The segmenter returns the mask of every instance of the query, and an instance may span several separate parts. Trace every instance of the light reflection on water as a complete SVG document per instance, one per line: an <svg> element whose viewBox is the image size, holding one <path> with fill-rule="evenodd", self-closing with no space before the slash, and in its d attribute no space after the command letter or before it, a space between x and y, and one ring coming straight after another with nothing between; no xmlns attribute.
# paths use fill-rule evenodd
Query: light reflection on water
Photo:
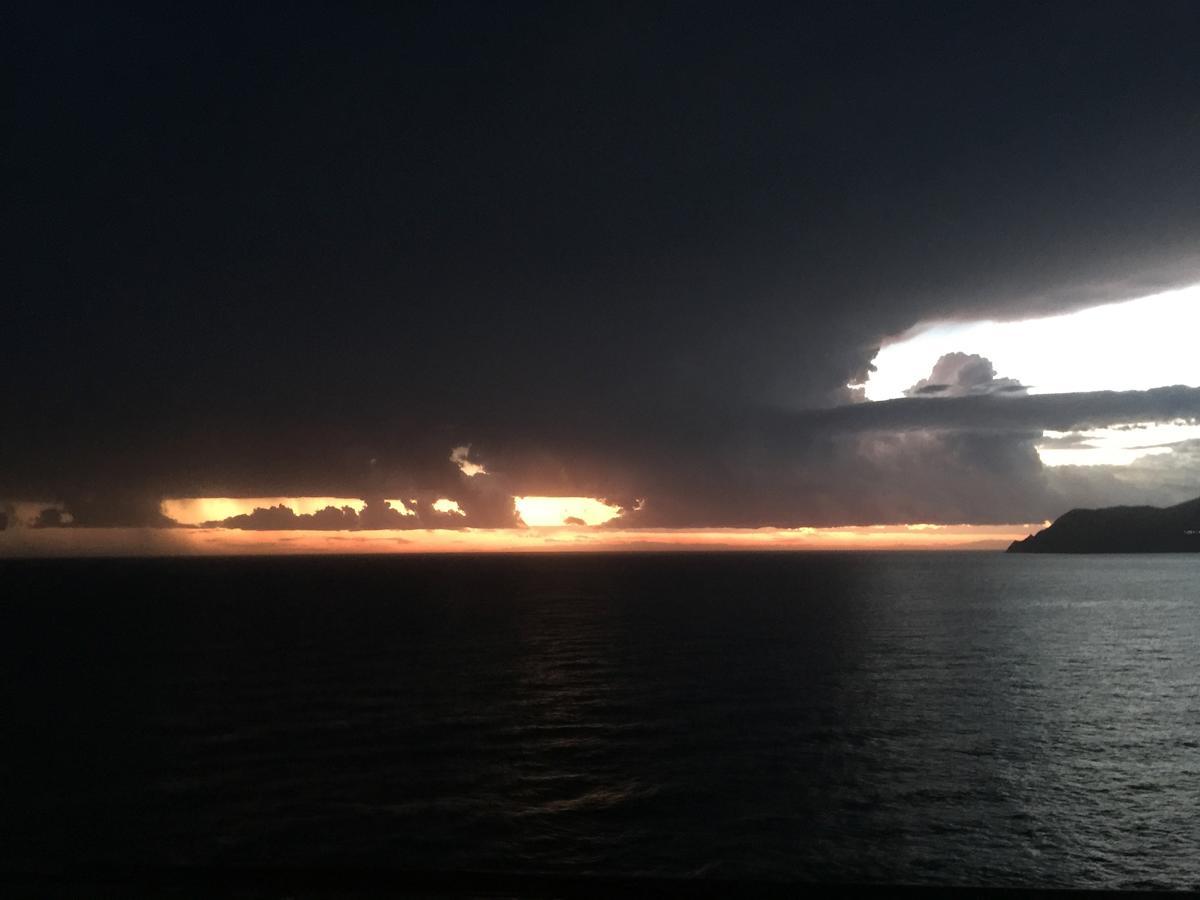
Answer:
<svg viewBox="0 0 1200 900"><path fill-rule="evenodd" d="M990 554L723 555L382 559L108 561L5 564L5 577L18 588L0 612L11 730L2 846L5 863L68 858L177 863L342 863L397 866L758 878L1131 887L1200 885L1200 596L1200 559L1184 557L1057 557Z"/></svg>

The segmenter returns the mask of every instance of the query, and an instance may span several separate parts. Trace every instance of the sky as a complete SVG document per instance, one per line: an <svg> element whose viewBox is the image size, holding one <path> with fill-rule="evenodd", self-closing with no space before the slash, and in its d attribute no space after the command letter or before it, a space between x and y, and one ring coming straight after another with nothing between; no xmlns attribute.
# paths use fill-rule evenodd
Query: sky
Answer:
<svg viewBox="0 0 1200 900"><path fill-rule="evenodd" d="M290 4L286 11L240 6L29 4L7 11L3 34L14 126L6 143L6 285L0 315L5 386L0 399L0 553L289 551L287 547L422 548L705 546L900 546L1002 543L1076 506L1179 502L1200 495L1200 365L1191 345L1200 310L1200 7L1163 3L688 4Z"/></svg>

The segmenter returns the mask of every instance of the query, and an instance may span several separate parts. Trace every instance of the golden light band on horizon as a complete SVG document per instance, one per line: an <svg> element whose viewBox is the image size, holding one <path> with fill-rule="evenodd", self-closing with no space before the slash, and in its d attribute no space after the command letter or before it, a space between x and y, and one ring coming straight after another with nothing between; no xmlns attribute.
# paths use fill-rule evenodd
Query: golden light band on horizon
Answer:
<svg viewBox="0 0 1200 900"><path fill-rule="evenodd" d="M260 531L212 527L158 528L10 528L0 533L0 555L85 555L108 556L362 554L532 552L723 551L935 550L958 549L997 550L1049 524L1041 522L999 525L907 525L780 529L600 529L584 526L552 528L319 531L300 530Z"/></svg>
<svg viewBox="0 0 1200 900"><path fill-rule="evenodd" d="M669 548L679 546L747 548L770 547L936 546L976 538L987 540L1015 539L1050 524L1046 522L1017 525L943 525L924 523L844 527L750 528L596 528L620 516L622 508L595 498L579 496L526 496L513 498L524 528L491 528L331 531L300 529L243 531L218 527L199 527L258 509L284 505L300 516L331 507L350 507L359 513L367 506L362 499L330 497L178 498L163 500L162 512L187 528L165 531L176 536L199 533L230 536L227 542L240 547L285 551L301 545L315 549L330 544L360 546L352 552L379 552L387 541L406 545L394 552L434 552L447 549L512 550L531 549L558 550L586 548L619 549L632 543ZM458 502L443 497L431 504L431 508L444 514L466 516ZM407 516L415 515L410 501L387 499L389 506ZM71 534L109 532L136 533L146 529L78 529Z"/></svg>

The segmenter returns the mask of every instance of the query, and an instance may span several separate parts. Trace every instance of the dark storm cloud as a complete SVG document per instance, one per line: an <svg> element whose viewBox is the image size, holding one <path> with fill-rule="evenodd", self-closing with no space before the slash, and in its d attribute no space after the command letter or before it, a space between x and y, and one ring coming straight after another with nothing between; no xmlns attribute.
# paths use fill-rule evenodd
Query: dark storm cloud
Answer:
<svg viewBox="0 0 1200 900"><path fill-rule="evenodd" d="M43 528L64 527L71 524L71 520L64 514L63 510L53 507L49 507L42 510L35 518L31 524L31 527L38 528Z"/></svg>
<svg viewBox="0 0 1200 900"><path fill-rule="evenodd" d="M1123 467L1094 466L1049 468L1042 464L1036 450L1041 433L937 431L917 431L827 435L810 441L800 452L779 455L760 467L731 469L712 466L683 479L658 470L652 476L662 487L647 499L641 511L610 522L611 527L798 526L828 526L926 522L934 524L1027 522L1053 518L1068 508L1138 502L1175 503L1200 494L1200 458L1179 448L1169 456L1147 458Z"/></svg>
<svg viewBox="0 0 1200 900"><path fill-rule="evenodd" d="M1200 441L1192 440L1174 444L1172 453L1142 457L1126 467L1065 466L1050 470L1048 480L1055 496L1064 498L1063 510L1074 507L1091 508L1114 505L1147 505L1168 506L1200 495Z"/></svg>
<svg viewBox="0 0 1200 900"><path fill-rule="evenodd" d="M950 523L1032 521L1054 516L1056 507L1081 505L1074 496L1128 495L1128 482L1096 469L1068 477L1043 468L1034 446L1047 444L1043 430L1074 432L1132 421L1200 421L1200 389L1177 387L1141 391L1027 396L973 395L933 399L912 398L801 412L761 410L732 417L710 417L667 428L646 420L628 433L596 433L584 440L556 438L553 430L523 432L517 440L491 435L477 457L492 474L468 477L458 471L442 490L394 491L413 500L414 515L404 515L369 495L363 512L330 508L307 516L281 506L223 520L223 527L261 530L504 527L519 526L513 494L599 495L627 510L610 527L798 526L920 522ZM433 503L442 496L457 501L464 514L436 511ZM429 471L449 462L441 451ZM1150 492L1176 497L1177 486ZM1191 470L1193 493L1200 467ZM1195 457L1180 455L1181 466ZM96 523L85 514L83 524Z"/></svg>
<svg viewBox="0 0 1200 900"><path fill-rule="evenodd" d="M1057 437L1042 437L1038 443L1039 447L1053 449L1086 449L1094 446L1093 440L1087 435L1075 432Z"/></svg>
<svg viewBox="0 0 1200 900"><path fill-rule="evenodd" d="M13 228L4 310L7 388L0 395L0 496L61 501L82 524L155 524L161 496L450 496L478 523L512 522L511 493L519 483L631 499L658 490L662 521L793 520L807 507L830 517L905 506L868 471L901 471L905 455L985 459L974 438L864 437L869 430L1083 428L1159 400L954 397L928 383L924 400L798 415L849 398L882 340L926 318L1036 315L1200 281L1200 138L1195 4L1166 3L1126 4L757 5L752 9L434 3L374 13L313 5L279 14L260 8L23 9L5 30L16 86L6 211ZM508 465L491 490L468 490L448 451L470 443L471 459ZM765 499L781 477L829 498L786 513L794 493ZM948 503L950 487L911 482Z"/></svg>
<svg viewBox="0 0 1200 900"><path fill-rule="evenodd" d="M402 529L419 527L419 520L414 516L406 516L382 500L372 500L360 512L349 506L341 508L330 506L310 514L298 514L285 504L255 508L251 513L237 515L221 520L203 523L203 527L220 527L244 530L313 530L350 531L380 529Z"/></svg>
<svg viewBox="0 0 1200 900"><path fill-rule="evenodd" d="M204 527L221 527L245 530L357 530L360 526L358 513L351 507L338 508L330 506L311 514L297 514L288 506L281 504L275 506L255 508L251 513L233 516L222 520L203 523Z"/></svg>
<svg viewBox="0 0 1200 900"><path fill-rule="evenodd" d="M1068 431L1104 427L1134 421L1171 422L1180 419L1190 420L1200 417L1200 388L1171 386L1137 391L1104 391L1023 396L985 395L938 398L908 398L847 406L790 415L776 414L777 428L804 431L823 429L846 432L879 430L956 429L992 432L1043 430Z"/></svg>
<svg viewBox="0 0 1200 900"><path fill-rule="evenodd" d="M161 513L159 497L130 491L110 490L104 493L88 492L66 492L60 496L58 505L48 506L41 510L30 525L35 528L76 527L143 527L166 528L173 527L178 523Z"/></svg>
<svg viewBox="0 0 1200 900"><path fill-rule="evenodd" d="M906 399L803 412L769 411L692 421L689 427L668 429L645 422L639 439L594 435L589 443L568 443L538 459L525 444L493 450L480 458L521 493L588 493L604 497L630 510L608 527L651 526L676 527L777 525L782 526L866 524L922 521L939 523L1032 521L1056 515L1055 508L1075 505L1068 484L1042 465L1035 449L1044 430L1074 431L1133 421L1200 420L1200 389L1176 387L1145 391L1026 396L985 395L930 399ZM1087 480L1093 492L1120 479L1097 471L1072 481L1077 489ZM1200 468L1192 471L1192 494L1200 483ZM533 439L544 450L552 445L549 436ZM639 512L632 511L638 497L647 500ZM573 480L555 473L569 470Z"/></svg>
<svg viewBox="0 0 1200 900"><path fill-rule="evenodd" d="M432 506L438 498L429 496L416 498L409 513L402 512L383 498L369 498L362 509L357 511L352 507L327 507L310 514L298 514L285 504L255 508L252 512L203 523L203 527L219 527L246 530L320 530L343 531L432 528L439 529L517 527L517 520L512 496L492 491L475 490L464 493L462 501L457 501L462 509L462 513L439 511Z"/></svg>

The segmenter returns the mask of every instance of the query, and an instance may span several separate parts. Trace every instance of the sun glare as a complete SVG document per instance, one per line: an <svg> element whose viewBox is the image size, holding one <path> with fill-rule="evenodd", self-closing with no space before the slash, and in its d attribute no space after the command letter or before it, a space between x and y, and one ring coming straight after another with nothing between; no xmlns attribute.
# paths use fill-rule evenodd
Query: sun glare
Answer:
<svg viewBox="0 0 1200 900"><path fill-rule="evenodd" d="M514 498L517 510L523 522L529 527L547 527L577 525L593 526L603 524L617 517L622 511L620 507L606 503L599 499L586 497L565 497L527 496Z"/></svg>

